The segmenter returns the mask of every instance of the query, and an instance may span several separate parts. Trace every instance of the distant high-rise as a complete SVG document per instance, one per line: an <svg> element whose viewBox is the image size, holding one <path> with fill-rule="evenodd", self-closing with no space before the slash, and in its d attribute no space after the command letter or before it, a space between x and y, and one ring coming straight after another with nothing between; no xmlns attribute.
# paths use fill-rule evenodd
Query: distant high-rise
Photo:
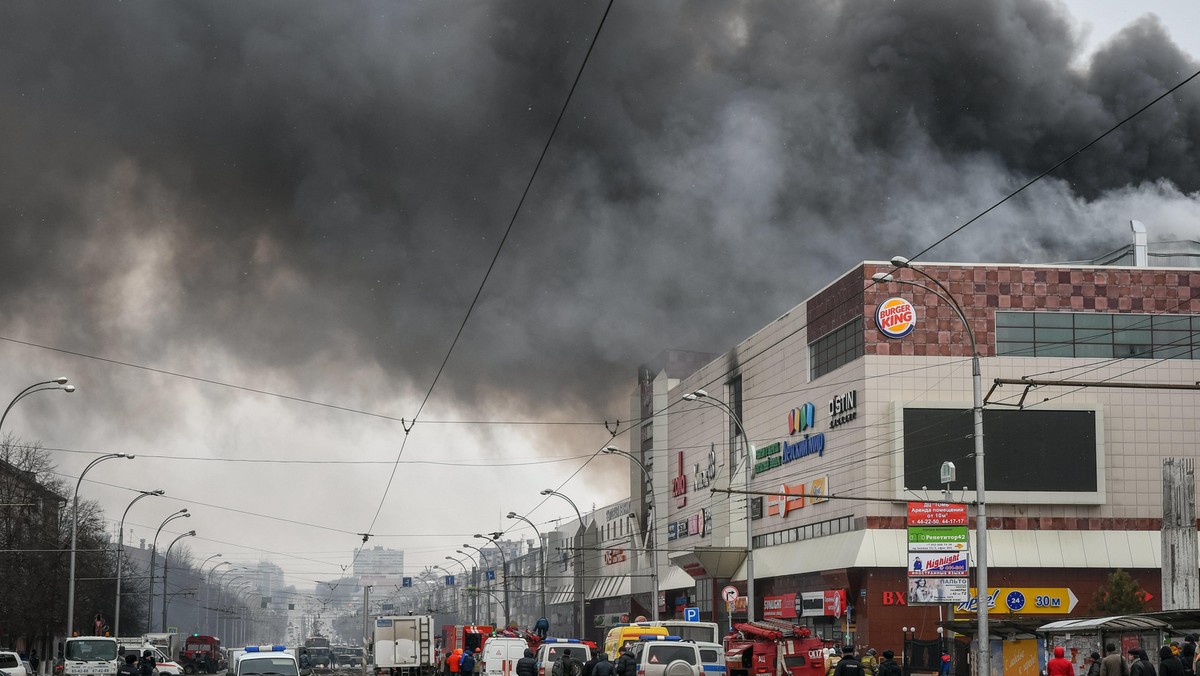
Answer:
<svg viewBox="0 0 1200 676"><path fill-rule="evenodd" d="M404 571L404 550L387 549L381 546L376 546L370 549L363 549L355 551L354 568L354 575L364 580L364 584L372 584L377 583L384 579L402 578Z"/></svg>

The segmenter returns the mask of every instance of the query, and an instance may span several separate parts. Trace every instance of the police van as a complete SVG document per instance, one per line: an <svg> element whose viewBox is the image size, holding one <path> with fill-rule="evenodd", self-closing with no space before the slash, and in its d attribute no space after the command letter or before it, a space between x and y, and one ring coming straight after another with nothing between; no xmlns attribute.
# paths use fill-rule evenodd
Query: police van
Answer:
<svg viewBox="0 0 1200 676"><path fill-rule="evenodd" d="M637 642L632 644L633 655L637 664L637 676L704 676L703 662L698 645L692 641L686 641L677 636L643 636Z"/></svg>
<svg viewBox="0 0 1200 676"><path fill-rule="evenodd" d="M237 664L229 666L234 676L300 676L299 664L295 655L282 645L266 645L264 646L249 646L237 652L234 658Z"/></svg>

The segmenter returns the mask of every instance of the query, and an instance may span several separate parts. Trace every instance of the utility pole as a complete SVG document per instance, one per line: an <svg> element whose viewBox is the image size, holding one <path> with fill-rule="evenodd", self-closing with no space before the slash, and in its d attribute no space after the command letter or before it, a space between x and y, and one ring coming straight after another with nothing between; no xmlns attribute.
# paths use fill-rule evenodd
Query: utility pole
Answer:
<svg viewBox="0 0 1200 676"><path fill-rule="evenodd" d="M371 586L364 584L363 611L363 639L362 643L364 651L364 658L361 665L361 676L368 676L367 656L370 638L369 630L369 621L370 615L369 611L370 595Z"/></svg>

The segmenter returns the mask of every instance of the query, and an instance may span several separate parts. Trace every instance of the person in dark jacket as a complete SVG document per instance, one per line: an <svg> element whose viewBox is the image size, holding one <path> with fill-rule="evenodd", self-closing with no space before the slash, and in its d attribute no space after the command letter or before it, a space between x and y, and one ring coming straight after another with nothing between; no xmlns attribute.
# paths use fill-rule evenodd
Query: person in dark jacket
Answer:
<svg viewBox="0 0 1200 676"><path fill-rule="evenodd" d="M1180 658L1183 664L1185 675L1190 676L1194 675L1194 668L1197 650L1197 635L1186 635L1185 642L1182 647Z"/></svg>
<svg viewBox="0 0 1200 676"><path fill-rule="evenodd" d="M525 649L523 657L518 660L515 669L516 676L537 676L538 667L534 652L529 649Z"/></svg>
<svg viewBox="0 0 1200 676"><path fill-rule="evenodd" d="M1184 671L1182 661L1174 653L1170 646L1164 646L1160 648L1160 662L1158 670L1159 676L1184 676Z"/></svg>
<svg viewBox="0 0 1200 676"><path fill-rule="evenodd" d="M1087 666L1087 670L1085 676L1099 676L1101 656L1099 652L1092 652L1089 656L1086 662Z"/></svg>
<svg viewBox="0 0 1200 676"><path fill-rule="evenodd" d="M138 664L138 656L134 653L130 653L125 656L118 670L118 676L139 676L140 672Z"/></svg>
<svg viewBox="0 0 1200 676"><path fill-rule="evenodd" d="M894 652L891 650L886 650L882 652L883 659L879 663L877 670L877 676L902 676L902 670L899 664L894 660Z"/></svg>
<svg viewBox="0 0 1200 676"><path fill-rule="evenodd" d="M627 645L625 649L619 657L614 668L616 676L636 676L637 668L637 662L632 653L632 645Z"/></svg>
<svg viewBox="0 0 1200 676"><path fill-rule="evenodd" d="M597 653L584 663L582 667L582 676L592 676L593 669L599 660L599 654Z"/></svg>
<svg viewBox="0 0 1200 676"><path fill-rule="evenodd" d="M594 665L591 672L591 676L614 676L614 667L613 663L609 661L609 656L605 653L601 653Z"/></svg>
<svg viewBox="0 0 1200 676"><path fill-rule="evenodd" d="M153 676L156 669L156 660L151 650L144 650L141 658L139 662L139 668L141 676Z"/></svg>
<svg viewBox="0 0 1200 676"><path fill-rule="evenodd" d="M854 647L850 645L843 646L842 655L835 668L833 676L864 676L865 672L861 664L854 654Z"/></svg>
<svg viewBox="0 0 1200 676"><path fill-rule="evenodd" d="M1128 651L1131 661L1130 668L1130 676L1156 676L1155 666L1149 660L1145 651L1139 648L1133 648Z"/></svg>

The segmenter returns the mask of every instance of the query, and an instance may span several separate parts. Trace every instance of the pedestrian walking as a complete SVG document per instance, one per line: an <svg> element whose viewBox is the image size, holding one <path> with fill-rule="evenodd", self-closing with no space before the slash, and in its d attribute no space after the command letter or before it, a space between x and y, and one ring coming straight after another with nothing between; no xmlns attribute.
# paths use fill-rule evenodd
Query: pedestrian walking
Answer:
<svg viewBox="0 0 1200 676"><path fill-rule="evenodd" d="M458 671L461 676L469 676L474 673L475 659L473 652L469 650L462 652L458 662Z"/></svg>
<svg viewBox="0 0 1200 676"><path fill-rule="evenodd" d="M605 653L601 653L591 672L591 676L614 676L614 667L613 663L609 661L609 656Z"/></svg>
<svg viewBox="0 0 1200 676"><path fill-rule="evenodd" d="M1099 676L1129 676L1129 666L1118 650L1115 644L1110 642L1105 645L1105 656L1100 662Z"/></svg>
<svg viewBox="0 0 1200 676"><path fill-rule="evenodd" d="M877 670L877 676L903 676L903 670L894 658L894 652L890 650L885 650L882 654L883 660L880 661Z"/></svg>
<svg viewBox="0 0 1200 676"><path fill-rule="evenodd" d="M582 676L592 676L593 670L595 666L599 661L601 653L597 652L588 661L583 664L582 671Z"/></svg>
<svg viewBox="0 0 1200 676"><path fill-rule="evenodd" d="M564 649L561 657L555 663L552 669L552 676L582 676L582 665L576 658L572 657L570 649Z"/></svg>
<svg viewBox="0 0 1200 676"><path fill-rule="evenodd" d="M39 668L40 660L36 649L31 649L30 652L30 658L29 656L30 665L35 675L40 673Z"/></svg>
<svg viewBox="0 0 1200 676"><path fill-rule="evenodd" d="M1194 676L1195 672L1195 665L1197 653L1197 635L1188 634L1185 638L1180 657L1184 670L1185 676Z"/></svg>
<svg viewBox="0 0 1200 676"><path fill-rule="evenodd" d="M1154 666L1149 660L1147 653L1143 650L1139 648L1133 648L1128 651L1131 656L1130 676L1156 676L1156 671Z"/></svg>
<svg viewBox="0 0 1200 676"><path fill-rule="evenodd" d="M1046 672L1047 676L1075 676L1074 666L1070 660L1065 658L1065 650L1063 646L1056 646L1053 648L1054 658L1047 662L1047 668Z"/></svg>
<svg viewBox="0 0 1200 676"><path fill-rule="evenodd" d="M460 663L463 652L461 648L456 648L447 659L448 668L451 674L460 674Z"/></svg>
<svg viewBox="0 0 1200 676"><path fill-rule="evenodd" d="M138 664L138 655L131 653L125 656L118 669L119 676L140 676L140 670Z"/></svg>
<svg viewBox="0 0 1200 676"><path fill-rule="evenodd" d="M524 656L518 660L515 669L516 676L537 676L538 667L534 651L527 648L524 652Z"/></svg>
<svg viewBox="0 0 1200 676"><path fill-rule="evenodd" d="M619 657L614 668L616 676L636 676L637 668L637 662L632 653L632 644L627 644Z"/></svg>
<svg viewBox="0 0 1200 676"><path fill-rule="evenodd" d="M1160 662L1158 670L1158 676L1184 676L1184 673L1182 661L1174 653L1170 646L1163 646L1160 650Z"/></svg>
<svg viewBox="0 0 1200 676"><path fill-rule="evenodd" d="M154 656L151 650L144 650L139 663L140 676L153 676L157 666Z"/></svg>

